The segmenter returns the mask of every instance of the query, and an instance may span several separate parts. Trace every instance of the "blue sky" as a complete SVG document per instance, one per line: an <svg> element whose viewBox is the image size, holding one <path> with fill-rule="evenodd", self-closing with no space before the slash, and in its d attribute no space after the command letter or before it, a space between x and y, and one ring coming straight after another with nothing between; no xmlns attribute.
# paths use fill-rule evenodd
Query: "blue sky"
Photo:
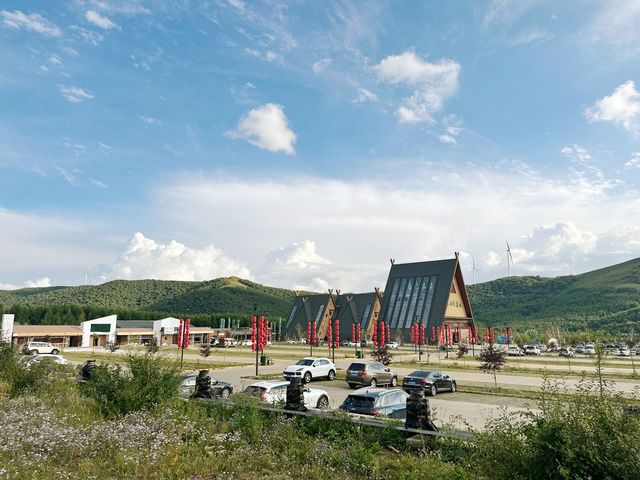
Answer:
<svg viewBox="0 0 640 480"><path fill-rule="evenodd" d="M640 1L578 2L511 1L463 2L280 2L270 1L154 2L79 0L65 3L4 1L0 7L0 209L3 231L0 241L0 287L84 283L86 269L91 284L118 278L204 279L237 274L269 285L321 289L367 290L384 284L389 257L404 262L449 257L458 250L469 282L475 261L477 282L507 275L505 241L511 244L517 274L552 275L578 273L639 256L640 245Z"/></svg>

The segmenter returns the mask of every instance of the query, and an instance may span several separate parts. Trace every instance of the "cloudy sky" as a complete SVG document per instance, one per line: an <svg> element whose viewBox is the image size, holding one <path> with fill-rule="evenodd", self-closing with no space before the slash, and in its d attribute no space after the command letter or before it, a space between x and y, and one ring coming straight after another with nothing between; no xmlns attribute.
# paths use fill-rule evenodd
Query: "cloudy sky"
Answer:
<svg viewBox="0 0 640 480"><path fill-rule="evenodd" d="M640 256L640 0L563 2L527 0L390 2L235 0L160 2L101 0L58 2L2 1L0 20L0 288L103 282L115 278L199 280L236 275L274 286L352 291L384 286L390 257L402 262L449 258L459 250L468 282L475 262L477 282L506 276L506 240L511 244L515 274L554 275L579 273Z"/></svg>

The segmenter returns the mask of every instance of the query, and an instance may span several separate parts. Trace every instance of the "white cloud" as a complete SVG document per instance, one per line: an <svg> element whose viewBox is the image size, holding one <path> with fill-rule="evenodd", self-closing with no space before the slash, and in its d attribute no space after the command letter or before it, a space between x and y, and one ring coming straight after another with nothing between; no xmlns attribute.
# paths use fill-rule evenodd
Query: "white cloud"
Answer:
<svg viewBox="0 0 640 480"><path fill-rule="evenodd" d="M353 103L363 103L371 101L376 102L374 101L378 101L378 97L376 94L365 88L359 88L358 92L358 96L354 99Z"/></svg>
<svg viewBox="0 0 640 480"><path fill-rule="evenodd" d="M485 257L484 258L484 264L488 267L493 268L499 266L502 262L502 260L499 254L493 251L489 251Z"/></svg>
<svg viewBox="0 0 640 480"><path fill-rule="evenodd" d="M312 68L314 74L318 74L320 73L330 66L332 62L332 58L324 58L322 59L317 61L313 63Z"/></svg>
<svg viewBox="0 0 640 480"><path fill-rule="evenodd" d="M50 64L57 66L62 66L63 64L62 60L58 55L54 54L51 54L48 60Z"/></svg>
<svg viewBox="0 0 640 480"><path fill-rule="evenodd" d="M442 59L434 63L422 59L412 50L408 50L399 55L391 55L383 59L374 69L381 81L392 84L404 84L416 88L413 94L403 100L403 105L396 110L396 115L402 123L434 122L433 115L443 109L444 102L457 92L460 69L460 65L451 59Z"/></svg>
<svg viewBox="0 0 640 480"><path fill-rule="evenodd" d="M621 126L631 134L636 136L640 135L640 92L636 90L634 81L630 80L620 85L611 95L599 99L594 106L585 110L585 116L589 122L612 122L617 125Z"/></svg>
<svg viewBox="0 0 640 480"><path fill-rule="evenodd" d="M259 58L268 62L276 62L281 63L284 61L283 57L279 53L269 50L262 51L255 48L249 48L245 48L245 52L250 55Z"/></svg>
<svg viewBox="0 0 640 480"><path fill-rule="evenodd" d="M0 290L14 290L24 288L39 288L48 287L52 286L50 279L48 277L39 278L34 281L29 280L25 281L22 285L17 285L6 283L0 283Z"/></svg>
<svg viewBox="0 0 640 480"><path fill-rule="evenodd" d="M59 90L62 94L68 101L72 103L77 103L89 99L93 99L94 96L81 88L73 86L69 87L64 86L60 84Z"/></svg>
<svg viewBox="0 0 640 480"><path fill-rule="evenodd" d="M294 145L297 139L295 134L289 127L289 122L283 111L283 107L279 105L271 103L267 103L250 111L240 119L236 129L227 133L230 137L242 139L259 148L274 152L281 152L291 155L295 154L295 150Z"/></svg>
<svg viewBox="0 0 640 480"><path fill-rule="evenodd" d="M116 24L112 22L109 18L95 11L91 10L87 10L85 14L86 20L93 24L102 29L111 29L116 27Z"/></svg>
<svg viewBox="0 0 640 480"><path fill-rule="evenodd" d="M3 19L3 24L11 28L19 29L23 28L51 37L62 37L62 31L54 24L45 19L42 15L36 13L26 14L18 10L12 12L3 10L0 13Z"/></svg>
<svg viewBox="0 0 640 480"><path fill-rule="evenodd" d="M90 178L89 181L90 184L96 187L101 189L105 189L109 187L106 184L99 180L92 178Z"/></svg>
<svg viewBox="0 0 640 480"><path fill-rule="evenodd" d="M534 29L523 31L507 42L511 46L517 46L524 45L537 42L543 42L553 39L553 34L545 29L537 28Z"/></svg>
<svg viewBox="0 0 640 480"><path fill-rule="evenodd" d="M632 155L631 159L625 163L625 168L636 168L640 169L640 152L633 152Z"/></svg>
<svg viewBox="0 0 640 480"><path fill-rule="evenodd" d="M127 15L131 16L140 15L151 15L151 10L141 5L139 0L129 0L122 2L109 2L101 0L90 0L91 5L96 9L119 15Z"/></svg>
<svg viewBox="0 0 640 480"><path fill-rule="evenodd" d="M561 149L561 153L567 158L571 160L585 163L591 161L592 159L591 155L581 146L576 144L572 144L564 147Z"/></svg>
<svg viewBox="0 0 640 480"><path fill-rule="evenodd" d="M594 17L592 22L581 35L589 49L602 48L606 49L610 59L615 58L625 60L640 54L640 30L638 26L640 22L640 0L609 0L600 3L601 8Z"/></svg>
<svg viewBox="0 0 640 480"><path fill-rule="evenodd" d="M161 125L162 121L153 117L143 116L145 115L140 115L140 120L147 125Z"/></svg>
<svg viewBox="0 0 640 480"><path fill-rule="evenodd" d="M267 257L268 261L281 265L294 266L301 269L312 268L319 266L323 266L331 264L331 262L318 254L316 251L316 242L309 240L305 240L299 243L294 243L288 247L280 248L271 252Z"/></svg>
<svg viewBox="0 0 640 480"><path fill-rule="evenodd" d="M76 33L86 42L96 46L104 40L104 35L97 32L91 31L77 25L73 25L69 28Z"/></svg>
<svg viewBox="0 0 640 480"><path fill-rule="evenodd" d="M193 281L199 281L212 279L224 276L238 276L244 278L251 278L250 271L242 264L228 257L223 252L212 245L208 245L202 249L190 248L179 242L172 241L167 244L158 243L137 231L131 239L126 250L120 254L118 260L109 267L106 278L111 279L155 279Z"/></svg>
<svg viewBox="0 0 640 480"><path fill-rule="evenodd" d="M77 172L71 172L64 168L59 166L55 166L57 173L63 178L71 185L77 187L81 185L76 175Z"/></svg>
<svg viewBox="0 0 640 480"><path fill-rule="evenodd" d="M491 0L485 12L483 20L483 27L489 27L504 24L510 24L521 18L525 13L538 3L538 0Z"/></svg>

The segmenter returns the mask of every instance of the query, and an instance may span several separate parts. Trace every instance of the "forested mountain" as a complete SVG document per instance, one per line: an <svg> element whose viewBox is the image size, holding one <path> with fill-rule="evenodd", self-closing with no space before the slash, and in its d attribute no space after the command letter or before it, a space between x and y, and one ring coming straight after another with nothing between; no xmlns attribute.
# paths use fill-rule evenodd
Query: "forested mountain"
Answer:
<svg viewBox="0 0 640 480"><path fill-rule="evenodd" d="M620 264L579 275L548 278L542 277L510 277L470 286L468 288L474 314L478 322L485 324L504 325L523 325L557 324L571 330L586 328L593 330L628 331L634 326L636 331L640 331L640 258Z"/></svg>
<svg viewBox="0 0 640 480"><path fill-rule="evenodd" d="M240 318L247 322L256 306L272 318L287 317L295 293L290 290L269 287L235 277L199 282L162 281L158 280L116 281L94 286L34 288L0 292L0 312L15 313L19 322L54 324L77 323L86 319L116 313L123 319L150 319L168 316L190 316L196 325L216 325L221 317ZM558 325L569 330L598 329L614 332L627 332L634 328L640 334L640 259L635 259L624 263L579 275L549 278L533 276L504 278L467 287L476 320L480 325Z"/></svg>

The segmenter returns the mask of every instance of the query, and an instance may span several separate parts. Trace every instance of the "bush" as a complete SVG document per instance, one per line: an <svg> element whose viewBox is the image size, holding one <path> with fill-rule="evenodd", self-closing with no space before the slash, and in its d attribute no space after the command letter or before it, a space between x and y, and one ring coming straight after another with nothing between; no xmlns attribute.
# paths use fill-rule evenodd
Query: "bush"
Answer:
<svg viewBox="0 0 640 480"><path fill-rule="evenodd" d="M371 355L373 359L385 365L389 365L392 361L393 355L390 350L386 345L382 345L384 346L375 347Z"/></svg>
<svg viewBox="0 0 640 480"><path fill-rule="evenodd" d="M27 392L34 390L38 387L42 379L47 376L50 367L42 362L35 363L28 368L20 362L18 353L14 347L8 343L4 342L0 342L0 382L6 383L7 395L10 397L15 397Z"/></svg>
<svg viewBox="0 0 640 480"><path fill-rule="evenodd" d="M147 355L129 355L126 366L100 365L92 370L90 378L82 387L82 392L85 396L95 399L104 417L112 417L142 410L151 410L173 398L177 393L180 380L179 371L177 365L165 363L161 360L147 353Z"/></svg>

